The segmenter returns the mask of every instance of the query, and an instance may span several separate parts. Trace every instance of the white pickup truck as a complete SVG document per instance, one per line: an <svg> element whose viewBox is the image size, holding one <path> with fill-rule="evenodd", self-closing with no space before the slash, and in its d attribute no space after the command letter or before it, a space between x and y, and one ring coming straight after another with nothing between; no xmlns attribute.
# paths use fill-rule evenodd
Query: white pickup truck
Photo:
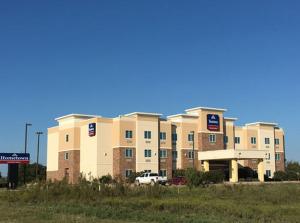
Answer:
<svg viewBox="0 0 300 223"><path fill-rule="evenodd" d="M164 177L160 176L156 173L143 173L143 174L135 179L135 181L137 185L144 184L149 184L154 185L156 183L162 184L166 184L167 180L167 177Z"/></svg>

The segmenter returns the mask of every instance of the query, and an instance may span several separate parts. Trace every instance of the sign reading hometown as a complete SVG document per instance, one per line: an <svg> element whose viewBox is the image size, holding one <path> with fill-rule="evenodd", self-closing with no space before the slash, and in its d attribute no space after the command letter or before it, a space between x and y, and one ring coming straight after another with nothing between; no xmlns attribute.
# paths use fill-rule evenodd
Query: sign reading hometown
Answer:
<svg viewBox="0 0 300 223"><path fill-rule="evenodd" d="M220 129L220 122L219 115L213 114L208 114L207 117L207 129L211 131L219 131Z"/></svg>
<svg viewBox="0 0 300 223"><path fill-rule="evenodd" d="M88 133L90 137L97 135L96 134L96 123L90 123L89 126Z"/></svg>
<svg viewBox="0 0 300 223"><path fill-rule="evenodd" d="M6 164L13 163L19 163L28 164L30 160L30 154L28 153L0 153L0 163L3 164L8 163Z"/></svg>

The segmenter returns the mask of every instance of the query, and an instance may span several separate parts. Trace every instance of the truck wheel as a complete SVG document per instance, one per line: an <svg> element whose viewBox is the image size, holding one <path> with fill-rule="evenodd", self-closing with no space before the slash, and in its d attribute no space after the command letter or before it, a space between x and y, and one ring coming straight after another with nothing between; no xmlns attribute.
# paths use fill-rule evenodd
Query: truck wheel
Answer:
<svg viewBox="0 0 300 223"><path fill-rule="evenodd" d="M151 180L151 185L154 186L155 184L154 180Z"/></svg>

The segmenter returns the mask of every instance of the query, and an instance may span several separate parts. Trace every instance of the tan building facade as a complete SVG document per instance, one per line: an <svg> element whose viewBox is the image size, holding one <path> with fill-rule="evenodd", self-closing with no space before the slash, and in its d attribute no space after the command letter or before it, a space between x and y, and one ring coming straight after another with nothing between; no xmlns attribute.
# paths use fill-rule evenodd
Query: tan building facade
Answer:
<svg viewBox="0 0 300 223"><path fill-rule="evenodd" d="M247 124L243 126L235 126L236 118L227 118L223 116L225 109L199 107L186 110L184 114L171 115L163 119L161 114L153 113L136 112L112 118L105 118L100 116L72 114L57 118L58 125L48 129L47 168L47 179L56 180L67 178L70 183L76 183L80 175L90 178L96 178L109 174L113 176L126 177L133 172L151 171L171 178L174 170L194 167L200 170L208 170L214 161L225 161L229 163L229 168L230 181L234 182L238 180L238 166L247 166L257 171L261 182L264 174L272 178L275 171L284 170L285 158L284 131L274 123L259 122Z"/></svg>

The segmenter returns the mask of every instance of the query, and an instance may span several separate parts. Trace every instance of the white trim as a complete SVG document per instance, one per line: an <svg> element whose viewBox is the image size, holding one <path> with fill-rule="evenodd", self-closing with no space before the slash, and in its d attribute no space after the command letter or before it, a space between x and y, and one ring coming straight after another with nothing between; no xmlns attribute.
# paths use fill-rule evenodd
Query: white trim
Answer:
<svg viewBox="0 0 300 223"><path fill-rule="evenodd" d="M181 117L194 118L198 118L199 116L200 115L186 114L177 114L173 115L167 116L168 119L177 117Z"/></svg>
<svg viewBox="0 0 300 223"><path fill-rule="evenodd" d="M202 133L215 134L224 134L224 132L222 131L215 131L217 132L211 131L198 131L198 133Z"/></svg>
<svg viewBox="0 0 300 223"><path fill-rule="evenodd" d="M132 146L128 145L130 146L116 146L112 147L112 149L117 148L136 148L136 146Z"/></svg>
<svg viewBox="0 0 300 223"><path fill-rule="evenodd" d="M224 117L224 120L237 121L238 119L239 118L226 117Z"/></svg>
<svg viewBox="0 0 300 223"><path fill-rule="evenodd" d="M151 116L155 116L159 117L163 115L159 113L155 113L141 112L134 112L132 113L125 114L122 116L126 116L127 118L127 116L140 115Z"/></svg>
<svg viewBox="0 0 300 223"><path fill-rule="evenodd" d="M76 151L80 150L80 148L73 148L71 149L67 149L69 150L63 149L65 150L60 150L57 152L64 152L77 150Z"/></svg>
<svg viewBox="0 0 300 223"><path fill-rule="evenodd" d="M194 108L186 109L185 112L189 112L197 110L207 110L220 111L225 112L228 110L226 109L219 108L205 107L196 107Z"/></svg>
<svg viewBox="0 0 300 223"><path fill-rule="evenodd" d="M245 126L258 125L265 125L274 126L278 126L278 123L264 122L252 122L254 123L249 123L245 124Z"/></svg>
<svg viewBox="0 0 300 223"><path fill-rule="evenodd" d="M72 114L74 113L70 114L56 118L54 119L57 121L59 120L68 118L73 117L77 117L81 118L79 117L86 118L96 118L96 117L100 118L101 116L92 115L78 114Z"/></svg>

